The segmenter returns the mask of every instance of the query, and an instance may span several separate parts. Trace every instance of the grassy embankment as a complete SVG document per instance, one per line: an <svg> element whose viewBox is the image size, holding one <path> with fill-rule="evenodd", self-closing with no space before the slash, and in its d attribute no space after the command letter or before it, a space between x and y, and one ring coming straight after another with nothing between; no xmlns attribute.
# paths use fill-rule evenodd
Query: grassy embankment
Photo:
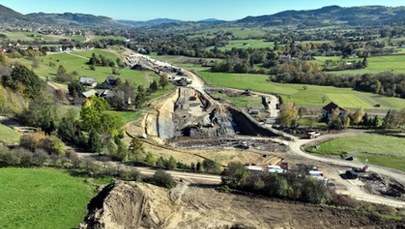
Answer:
<svg viewBox="0 0 405 229"><path fill-rule="evenodd" d="M22 134L4 125L0 124L0 134L1 138L0 139L0 143L4 143L6 145L11 145L18 144L19 142L19 140Z"/></svg>
<svg viewBox="0 0 405 229"><path fill-rule="evenodd" d="M0 207L0 228L76 228L82 222L83 218L87 211L86 207L91 198L95 195L94 188L84 182L84 178L73 177L66 173L60 170L44 168L25 169L21 168L1 168L0 171Z"/></svg>

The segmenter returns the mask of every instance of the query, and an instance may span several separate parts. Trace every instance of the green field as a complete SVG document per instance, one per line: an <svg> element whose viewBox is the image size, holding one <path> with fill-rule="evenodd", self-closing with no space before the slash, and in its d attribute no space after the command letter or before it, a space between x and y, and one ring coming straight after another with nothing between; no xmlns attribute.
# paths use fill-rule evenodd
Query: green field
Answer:
<svg viewBox="0 0 405 229"><path fill-rule="evenodd" d="M326 142L320 144L320 148L317 150L312 152L320 154L333 155L339 155L346 152L349 155L354 155L358 157L359 161L363 162L367 159L369 163L393 168L405 171L405 137L388 136L377 134L364 134L356 136L341 138Z"/></svg>
<svg viewBox="0 0 405 229"><path fill-rule="evenodd" d="M16 41L25 42L34 42L34 41L38 43L49 42L58 42L63 39L68 39L76 41L83 41L85 40L84 36L77 36L79 35L69 36L49 35L44 35L39 33L33 32L7 32L5 33L1 33L7 36L8 37L3 40L8 40L18 42Z"/></svg>
<svg viewBox="0 0 405 229"><path fill-rule="evenodd" d="M93 53L97 54L101 54L115 62L119 55L114 50L108 51L109 50L93 49L95 50L80 51L69 53L58 53L40 57L38 67L33 69L35 73L42 77L46 77L52 80L55 76L59 65L63 65L68 72L76 71L81 76L93 77L100 83L104 81L107 77L112 75L112 71L110 67L96 67L95 71L91 70L86 63ZM137 71L125 68L120 70L120 75L113 77L120 77L123 81L127 80L138 85L143 84L141 85L148 86L154 80L158 80L160 76L150 71ZM30 66L32 62L26 59L17 59L16 61L24 64ZM51 66L50 63L52 63L56 66Z"/></svg>
<svg viewBox="0 0 405 229"><path fill-rule="evenodd" d="M368 67L364 69L349 70L329 72L335 74L342 75L346 74L348 75L352 75L370 73L390 72L397 73L405 73L405 55L390 55L386 56L372 56L367 58L368 62ZM316 57L314 63L323 64L326 60L330 60L337 61L342 59L339 57ZM351 59L347 59L347 61L362 60L362 58L353 58Z"/></svg>
<svg viewBox="0 0 405 229"><path fill-rule="evenodd" d="M110 111L110 113L120 115L124 123L126 123L137 120L140 116L140 112L128 111L123 112L119 111Z"/></svg>
<svg viewBox="0 0 405 229"><path fill-rule="evenodd" d="M239 39L247 39L251 37L262 37L266 34L266 30L259 28L250 28L234 27L230 27L228 28L215 28L207 29L199 31L191 36L192 37L200 36L211 37L216 34L219 33L224 33L231 32L233 36L238 38Z"/></svg>
<svg viewBox="0 0 405 229"><path fill-rule="evenodd" d="M276 94L280 95L285 101L290 99L300 106L312 106L321 107L332 101L340 105L341 107L353 109L360 107L367 109L378 109L374 107L377 103L381 105L380 110L405 108L405 100L397 98L389 97L368 93L355 91L349 88L339 88L327 86L321 86L307 85L307 90L304 90L303 84L287 84L271 82L268 81L269 76L266 75L250 74L213 73L208 71L201 71L197 73L205 80L214 86L235 88L238 89L249 89L260 92ZM327 101L323 104L322 99L325 95L327 97Z"/></svg>
<svg viewBox="0 0 405 229"><path fill-rule="evenodd" d="M216 92L214 93L208 93L214 98L219 98L233 105L238 108L250 108L264 109L264 108L261 101L261 97L245 96L229 96L224 93L220 93Z"/></svg>
<svg viewBox="0 0 405 229"><path fill-rule="evenodd" d="M4 125L0 124L0 143L3 143L7 145L11 145L18 144L21 136L22 134Z"/></svg>
<svg viewBox="0 0 405 229"><path fill-rule="evenodd" d="M87 211L87 205L90 200L95 194L92 187L84 183L84 178L79 178L73 177L60 170L43 168L32 169L12 168L0 168L0 228L76 228L82 221Z"/></svg>
<svg viewBox="0 0 405 229"><path fill-rule="evenodd" d="M274 46L274 43L272 42L268 42L261 40L256 40L251 39L247 40L232 40L224 47L218 48L223 51L225 50L229 50L233 48L258 48L256 49L263 48L271 48L271 50Z"/></svg>

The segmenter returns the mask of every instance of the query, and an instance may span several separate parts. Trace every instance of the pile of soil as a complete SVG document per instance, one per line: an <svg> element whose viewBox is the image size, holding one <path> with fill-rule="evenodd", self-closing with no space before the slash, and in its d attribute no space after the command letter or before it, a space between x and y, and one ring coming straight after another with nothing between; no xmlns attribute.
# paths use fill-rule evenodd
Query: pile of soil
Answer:
<svg viewBox="0 0 405 229"><path fill-rule="evenodd" d="M386 177L380 175L375 173L373 173L368 176L364 178L362 178L363 182L365 182L365 189L372 194L381 195L393 197L405 200L405 189L404 185L393 179Z"/></svg>
<svg viewBox="0 0 405 229"><path fill-rule="evenodd" d="M309 204L305 204L294 202L271 200L240 195L221 193L206 187L191 187L184 183L180 183L175 189L168 190L148 184L129 182L122 182L103 190L92 202L89 206L89 213L80 228L205 228L397 228L405 225L405 221L384 220L348 209L340 209Z"/></svg>

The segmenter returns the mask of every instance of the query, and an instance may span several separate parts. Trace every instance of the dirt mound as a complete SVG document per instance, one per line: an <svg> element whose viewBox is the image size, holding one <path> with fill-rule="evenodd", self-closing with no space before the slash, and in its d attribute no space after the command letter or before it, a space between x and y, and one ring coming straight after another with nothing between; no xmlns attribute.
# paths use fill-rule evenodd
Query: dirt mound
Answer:
<svg viewBox="0 0 405 229"><path fill-rule="evenodd" d="M366 177L361 179L365 182L365 189L372 194L381 195L399 198L401 199L405 199L405 189L404 185L397 181L391 178L387 177L374 173L373 173Z"/></svg>
<svg viewBox="0 0 405 229"><path fill-rule="evenodd" d="M113 187L107 187L89 205L89 214L80 228L204 228L378 228L394 228L405 224L401 222L389 221L361 214L352 210L331 208L307 204L281 201L268 200L239 195L220 193L209 188L191 187L183 182L170 191L156 186L140 183L127 182L117 184Z"/></svg>

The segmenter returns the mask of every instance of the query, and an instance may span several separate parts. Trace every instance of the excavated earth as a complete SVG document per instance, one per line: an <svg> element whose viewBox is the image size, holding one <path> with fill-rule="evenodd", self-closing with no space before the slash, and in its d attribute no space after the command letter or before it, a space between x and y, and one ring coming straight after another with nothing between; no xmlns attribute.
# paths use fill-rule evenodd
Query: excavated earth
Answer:
<svg viewBox="0 0 405 229"><path fill-rule="evenodd" d="M405 228L405 221L387 220L364 214L348 209L339 209L294 202L271 200L240 195L220 193L210 188L190 186L185 183L181 183L173 189L169 190L148 184L131 182L121 182L107 187L89 203L89 213L80 227L81 229L92 228L181 228L292 228Z"/></svg>

